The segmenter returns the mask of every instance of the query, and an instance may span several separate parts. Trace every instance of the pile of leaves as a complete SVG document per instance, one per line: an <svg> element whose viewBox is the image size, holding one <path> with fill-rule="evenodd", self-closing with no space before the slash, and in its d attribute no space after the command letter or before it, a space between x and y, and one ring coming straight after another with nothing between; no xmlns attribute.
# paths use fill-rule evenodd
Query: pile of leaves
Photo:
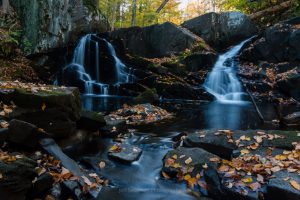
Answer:
<svg viewBox="0 0 300 200"><path fill-rule="evenodd" d="M16 107L16 105L12 103L9 105L3 104L5 103L0 102L0 116L4 117L8 117L10 113L14 112L13 111ZM6 128L9 127L3 124L4 123L2 120L3 123L0 122L1 129L2 128Z"/></svg>
<svg viewBox="0 0 300 200"><path fill-rule="evenodd" d="M13 89L22 89L28 92L36 93L41 92L47 93L48 92L59 91L64 89L67 88L63 86L57 87L59 86L53 86L44 84L34 83L26 83L18 81L3 81L1 82L0 83L0 89L8 89L6 90Z"/></svg>
<svg viewBox="0 0 300 200"><path fill-rule="evenodd" d="M122 109L117 110L117 111L110 114L109 117L113 120L126 120L127 124L133 124L131 125L142 124L146 124L155 122L166 119L170 119L174 117L172 113L170 113L163 109L156 106L154 106L150 104L141 104L133 106L130 106L125 104Z"/></svg>
<svg viewBox="0 0 300 200"><path fill-rule="evenodd" d="M38 176L40 176L46 172L50 174L53 178L56 183L60 183L67 180L74 181L78 181L83 180L84 184L82 188L82 192L86 193L90 190L96 189L100 186L105 186L108 184L108 180L105 180L101 178L95 173L89 173L88 176L83 176L79 177L72 174L72 172L61 165L61 161L56 159L53 157L46 154L42 154L41 152L35 152L35 155L37 159L38 166L36 169ZM99 166L100 168L104 166L102 162ZM33 183L37 180L37 176L33 182Z"/></svg>

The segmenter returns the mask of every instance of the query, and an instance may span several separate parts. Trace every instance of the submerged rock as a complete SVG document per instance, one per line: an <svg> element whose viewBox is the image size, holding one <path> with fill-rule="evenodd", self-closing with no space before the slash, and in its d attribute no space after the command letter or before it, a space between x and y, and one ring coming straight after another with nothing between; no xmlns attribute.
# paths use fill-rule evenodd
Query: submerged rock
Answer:
<svg viewBox="0 0 300 200"><path fill-rule="evenodd" d="M83 110L81 113L81 117L79 121L77 121L77 127L83 129L92 131L96 131L100 129L101 128L106 125L106 120L105 122L104 116L103 114L91 111Z"/></svg>
<svg viewBox="0 0 300 200"><path fill-rule="evenodd" d="M112 146L108 152L108 156L109 156L114 159L118 160L122 162L131 163L138 160L140 157L142 153L142 149L139 148L139 147L126 144L122 144L120 145L116 145Z"/></svg>
<svg viewBox="0 0 300 200"><path fill-rule="evenodd" d="M257 33L257 29L248 16L239 12L231 12L217 13L211 12L187 21L182 24L182 26L190 30L190 31L204 39L208 44L217 49L222 50L227 48L232 45L236 44L241 41L252 36Z"/></svg>

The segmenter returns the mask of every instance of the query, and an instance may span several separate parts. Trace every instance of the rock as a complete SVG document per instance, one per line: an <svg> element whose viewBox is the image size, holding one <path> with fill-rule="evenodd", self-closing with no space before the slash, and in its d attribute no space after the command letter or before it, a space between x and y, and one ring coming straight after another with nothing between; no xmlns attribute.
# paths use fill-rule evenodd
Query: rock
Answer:
<svg viewBox="0 0 300 200"><path fill-rule="evenodd" d="M9 130L6 128L1 128L0 131L0 146L6 141L9 135Z"/></svg>
<svg viewBox="0 0 300 200"><path fill-rule="evenodd" d="M257 27L253 24L248 16L239 12L226 12L218 14L218 13L211 12L187 21L182 24L182 26L190 30L190 31L204 39L206 42L214 48L219 50L223 50L227 48L232 45L236 44L241 41L254 35L257 33Z"/></svg>
<svg viewBox="0 0 300 200"><path fill-rule="evenodd" d="M217 168L218 164L210 161L211 158L217 158L219 157L202 149L198 148L192 148L178 147L177 149L169 151L165 156L163 160L164 166L162 170L162 171L166 173L171 177L175 177L179 173L181 169L177 167L175 168L173 164L169 165L168 159L172 159L174 162L179 164L179 166L186 167L193 167L193 171L189 173L195 176L198 173L203 169L203 165L207 164L208 168L212 169L217 170ZM187 163L187 161L190 157L191 161ZM174 155L176 155L176 159L175 160Z"/></svg>
<svg viewBox="0 0 300 200"><path fill-rule="evenodd" d="M32 148L37 147L39 138L43 135L42 134L35 125L23 121L17 120L11 120L9 123L9 130L8 141L19 145Z"/></svg>
<svg viewBox="0 0 300 200"><path fill-rule="evenodd" d="M33 123L44 130L51 136L55 138L62 138L70 136L75 134L76 128L76 122L71 119L70 118L69 114L67 113L63 110L59 108L50 108L44 111L39 109L40 110L34 109L25 109L18 107L10 114L10 118L15 119L23 120L29 122L29 123Z"/></svg>
<svg viewBox="0 0 300 200"><path fill-rule="evenodd" d="M32 160L26 157L21 157L23 158L20 158L15 161L6 163L1 161L0 162L0 170L3 177L0 181L0 190L1 198L10 199L14 199L18 200L25 199L25 196L27 192L32 187L32 183L33 179L37 176L35 169L35 168L37 164Z"/></svg>
<svg viewBox="0 0 300 200"><path fill-rule="evenodd" d="M300 126L300 112L297 112L290 114L284 117L282 121L285 125L290 126Z"/></svg>
<svg viewBox="0 0 300 200"><path fill-rule="evenodd" d="M201 69L211 69L214 65L217 59L217 55L215 53L211 52L196 52L186 57L183 61L184 65L185 64L189 71L193 72L198 71Z"/></svg>
<svg viewBox="0 0 300 200"><path fill-rule="evenodd" d="M40 1L32 0L25 2L21 0L16 0L10 2L19 16L24 28L25 33L24 37L31 42L31 49L30 53L44 53L60 47L67 46L68 43L73 42L77 42L79 37L86 33L106 31L108 28L108 24L103 15L98 12L92 11L97 9L97 5L96 1L86 1L82 0L74 1L62 1L58 0L50 1Z"/></svg>
<svg viewBox="0 0 300 200"><path fill-rule="evenodd" d="M138 95L134 100L136 103L141 104L145 103L149 103L154 104L152 103L158 102L159 98L159 97L157 93L156 89L147 89L147 90Z"/></svg>
<svg viewBox="0 0 300 200"><path fill-rule="evenodd" d="M82 178L84 177L90 181L92 184L96 180L92 180L86 172L82 170L80 166L72 159L65 154L55 142L53 139L48 138L44 138L39 141L41 146L47 153L51 155L55 158L61 161L61 165L67 169L75 176L79 177L79 181L78 182L82 188L85 184L85 180ZM101 185L95 184L98 186L92 190L89 190L88 193L89 194L93 197L97 197L102 187ZM73 190L74 188L77 183L76 181L71 181L70 183L71 185L69 189L72 188L71 191L76 192L74 193L77 198L78 190ZM67 185L69 186L69 181ZM80 189L80 193L81 195L81 191Z"/></svg>
<svg viewBox="0 0 300 200"><path fill-rule="evenodd" d="M1 82L0 88L8 86L15 88L13 93L11 99L17 106L8 116L9 119L17 119L25 121L34 124L40 128L44 129L47 132L54 137L65 137L71 135L75 132L76 126L76 121L80 119L81 109L81 100L79 90L76 88L72 88L58 87L42 85L29 84L17 82Z"/></svg>
<svg viewBox="0 0 300 200"><path fill-rule="evenodd" d="M77 126L78 128L87 130L92 131L96 131L100 129L101 128L106 125L106 122L104 118L103 114L91 111L85 110L84 109L81 113L81 117L79 121L77 121Z"/></svg>
<svg viewBox="0 0 300 200"><path fill-rule="evenodd" d="M169 56L173 54L177 54L183 51L192 47L196 44L202 41L202 39L188 31L169 22L158 25L154 25L142 28L138 27L134 27L122 29L117 30L109 33L110 39L119 39L123 40L123 44L126 49L128 49L129 53L144 57L152 58L159 57Z"/></svg>
<svg viewBox="0 0 300 200"><path fill-rule="evenodd" d="M293 66L297 66L299 63L300 54L299 53L300 49L299 45L296 45L300 38L300 33L299 28L296 24L292 25L285 22L284 22L273 25L273 26L268 28L258 37L254 39L251 44L246 45L244 49L241 53L240 57L242 60L249 61L255 63L259 61L266 61L270 63L276 63L289 62Z"/></svg>
<svg viewBox="0 0 300 200"><path fill-rule="evenodd" d="M32 191L33 197L39 197L43 196L46 192L52 188L54 181L53 177L48 173L45 173L43 174L37 178L38 179L34 182Z"/></svg>
<svg viewBox="0 0 300 200"><path fill-rule="evenodd" d="M230 159L234 150L238 148L237 147L236 145L231 143L228 143L228 138L224 135L216 135L214 134L218 131L214 130L211 130L207 131L202 131L190 134L187 135L184 141L183 145L187 147L198 147L204 149L209 152L213 153L223 158ZM206 136L204 137L200 136L202 135Z"/></svg>
<svg viewBox="0 0 300 200"><path fill-rule="evenodd" d="M70 196L76 200L79 200L86 199L83 192L82 193L81 187L76 181L66 180L68 181L63 181L62 186L62 192L66 198L70 197Z"/></svg>
<svg viewBox="0 0 300 200"><path fill-rule="evenodd" d="M109 150L108 155L109 156L114 159L119 160L119 161L127 163L131 163L138 160L140 157L142 153L142 149L136 146L132 146L127 144L123 144L119 146L116 146L119 149L115 150L114 151L114 146Z"/></svg>
<svg viewBox="0 0 300 200"><path fill-rule="evenodd" d="M13 101L17 106L25 108L30 108L44 110L44 111L50 108L60 108L64 111L69 114L71 119L76 120L80 119L81 106L81 102L80 93L78 89L73 87L63 88L56 87L58 88L53 87L51 91L46 91L40 90L36 92L29 91L22 89L16 89L14 94ZM46 108L42 109L42 107L44 104Z"/></svg>
<svg viewBox="0 0 300 200"><path fill-rule="evenodd" d="M275 172L275 177L270 180L267 187L267 199L283 199L296 200L300 198L300 191L298 190L297 190L291 186L290 181L293 180L297 182L299 185L300 181L300 176L294 173L289 173L286 171L281 171L276 173ZM290 178L287 180L283 180L288 177Z"/></svg>
<svg viewBox="0 0 300 200"><path fill-rule="evenodd" d="M300 76L299 71L300 73L300 67L298 71L293 74L288 75L288 77L284 78L281 79L276 82L275 86L281 90L284 93L291 96L297 100L300 101Z"/></svg>
<svg viewBox="0 0 300 200"><path fill-rule="evenodd" d="M5 104L10 104L12 100L14 91L16 90L12 89L7 89L1 88L0 91L0 100Z"/></svg>

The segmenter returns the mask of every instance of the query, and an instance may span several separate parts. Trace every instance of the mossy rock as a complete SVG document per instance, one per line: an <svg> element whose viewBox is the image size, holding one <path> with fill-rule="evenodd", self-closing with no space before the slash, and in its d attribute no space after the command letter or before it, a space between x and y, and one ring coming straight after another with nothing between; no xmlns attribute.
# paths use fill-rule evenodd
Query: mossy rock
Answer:
<svg viewBox="0 0 300 200"><path fill-rule="evenodd" d="M57 89L49 92L47 91L39 91L35 93L22 89L16 89L13 96L13 101L16 105L24 108L28 108L39 109L44 110L48 108L62 108L65 112L69 113L73 120L77 120L80 118L81 104L80 91L76 88L71 87L69 88Z"/></svg>
<svg viewBox="0 0 300 200"><path fill-rule="evenodd" d="M159 97L157 93L156 89L148 89L142 93L135 98L134 101L139 104L142 103L153 103L157 101Z"/></svg>

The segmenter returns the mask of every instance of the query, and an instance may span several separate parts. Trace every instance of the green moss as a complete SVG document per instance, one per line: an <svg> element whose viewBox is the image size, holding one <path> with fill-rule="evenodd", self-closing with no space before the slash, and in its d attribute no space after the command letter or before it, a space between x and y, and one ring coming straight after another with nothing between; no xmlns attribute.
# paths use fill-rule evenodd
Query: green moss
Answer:
<svg viewBox="0 0 300 200"><path fill-rule="evenodd" d="M146 90L134 99L136 103L151 103L155 102L158 98L157 90L155 88L151 89L149 88Z"/></svg>

